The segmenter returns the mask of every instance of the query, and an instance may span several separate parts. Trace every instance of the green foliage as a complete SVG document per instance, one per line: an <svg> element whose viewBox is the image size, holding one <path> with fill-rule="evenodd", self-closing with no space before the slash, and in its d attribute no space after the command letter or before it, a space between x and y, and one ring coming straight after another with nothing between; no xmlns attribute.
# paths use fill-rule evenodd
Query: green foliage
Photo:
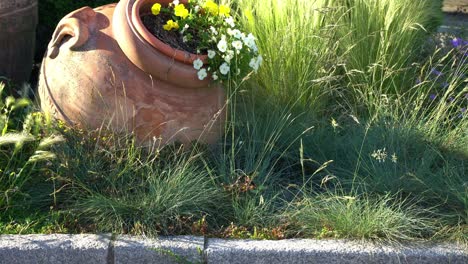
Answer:
<svg viewBox="0 0 468 264"><path fill-rule="evenodd" d="M196 157L192 157L182 149L174 149L170 147L161 149L155 146L149 154L146 148L136 146L135 142L131 139L123 140L117 136L96 134L89 137L82 131L68 131L67 136L67 143L56 152L59 158L67 161L66 166L62 166L57 173L64 176L62 180L65 187L59 195L58 200L69 208L70 213L79 219L82 227L85 231L89 226L93 226L95 231L125 233L133 233L150 235L165 234L172 234L189 230L192 224L206 215L210 217L221 212L226 203L226 197L216 186L213 179L196 161Z"/></svg>
<svg viewBox="0 0 468 264"><path fill-rule="evenodd" d="M130 233L137 234L199 234L241 238L270 239L294 236L323 238L332 237L397 240L438 239L467 243L468 211L467 189L468 155L467 81L468 63L458 50L447 54L436 51L433 56L425 57L421 47L438 23L440 1L386 0L300 0L278 1L233 0L228 2L237 9L245 30L257 36L260 53L265 54L265 62L257 74L240 83L226 83L228 119L223 139L216 146L166 146L138 147L133 139L98 131L84 132L59 123L54 133L62 134L66 141L63 145L51 144L56 160L32 162L31 158L41 146L40 140L45 137L42 116L30 114L28 106L17 104L18 99L3 97L1 115L6 132L0 139L0 168L9 172L1 174L0 190L8 194L8 203L3 197L3 206L21 210L25 201L36 201L48 220L40 221L40 217L16 214L21 223L12 223L10 216L0 217L0 232L19 232L32 221L38 225L23 232L35 232L44 226L45 230ZM22 194L10 200L16 185ZM49 179L49 188L39 184ZM11 172L21 176L14 182ZM54 205L52 213L47 205Z"/></svg>
<svg viewBox="0 0 468 264"><path fill-rule="evenodd" d="M38 202L40 197L47 200L48 193L43 193L33 198L29 194L28 189L32 187L36 188L49 185L44 183L48 169L45 165L56 157L49 149L51 145L61 141L60 137L50 136L46 136L47 127L43 114L33 111L32 102L26 98L21 98L17 99L5 92L5 85L0 82L0 126L1 130L0 137L0 209L5 210L11 207L26 207L32 203ZM43 174L42 178L37 176Z"/></svg>
<svg viewBox="0 0 468 264"><path fill-rule="evenodd" d="M64 223L72 221L71 219L67 219L64 214L56 211L42 212L34 212L28 211L23 208L19 208L15 210L11 210L4 214L0 214L0 234L42 234L65 233L69 232Z"/></svg>
<svg viewBox="0 0 468 264"><path fill-rule="evenodd" d="M396 197L392 197L388 195L375 197L347 195L341 195L338 193L327 193L317 195L305 194L305 198L291 208L290 215L294 221L298 223L297 232L320 237L370 239L381 239L399 241L412 239L422 237L436 229L434 222L425 215L425 209L399 201Z"/></svg>
<svg viewBox="0 0 468 264"><path fill-rule="evenodd" d="M116 2L111 0L39 0L39 23L44 25L48 28L55 28L60 19L69 13L75 10L85 6L95 7Z"/></svg>
<svg viewBox="0 0 468 264"><path fill-rule="evenodd" d="M269 0L265 1L235 0L247 30L252 32L258 39L260 53L265 55L266 60L255 79L263 89L268 89L272 96L284 101L299 98L301 106L319 113L330 107L337 107L336 101L351 108L351 111L373 111L371 101L379 98L381 94L403 92L411 88L411 72L412 64L421 60L422 49L430 33L435 31L441 20L441 1L375 0L351 0L281 1Z"/></svg>

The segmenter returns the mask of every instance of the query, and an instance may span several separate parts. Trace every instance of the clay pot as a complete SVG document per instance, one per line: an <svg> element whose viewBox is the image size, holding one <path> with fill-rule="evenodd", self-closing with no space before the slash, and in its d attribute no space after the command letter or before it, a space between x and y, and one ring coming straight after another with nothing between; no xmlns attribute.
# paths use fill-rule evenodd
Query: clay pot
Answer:
<svg viewBox="0 0 468 264"><path fill-rule="evenodd" d="M38 20L38 13L37 0L0 0L0 75L11 79L18 84L28 81L32 69L34 52L35 32Z"/></svg>
<svg viewBox="0 0 468 264"><path fill-rule="evenodd" d="M168 45L164 43L149 32L142 23L141 16L151 13L151 7L155 2L159 3L164 6L166 6L174 0L141 0L139 1L132 1L136 3L131 6L131 10L127 10L131 13L131 18L135 29L142 38L147 42L157 49L162 53L179 61L192 64L194 60L199 59L205 62L207 61L208 57L207 55L198 55L187 52L180 50L175 49ZM188 2L183 0L179 3L185 4Z"/></svg>
<svg viewBox="0 0 468 264"><path fill-rule="evenodd" d="M170 56L162 52L156 44L148 42L142 35L149 34L142 26L138 14L145 11L148 1L142 0L121 0L117 5L113 4L93 9L87 7L74 11L62 19L58 25L49 44L47 53L43 60L39 82L39 93L43 110L64 121L91 129L103 127L118 132L134 133L139 141L143 143L161 137L165 143L176 141L186 143L196 140L205 143L215 143L223 131L225 98L225 92L221 86L208 80L200 81L190 59L196 55ZM138 10L135 6L143 7Z"/></svg>

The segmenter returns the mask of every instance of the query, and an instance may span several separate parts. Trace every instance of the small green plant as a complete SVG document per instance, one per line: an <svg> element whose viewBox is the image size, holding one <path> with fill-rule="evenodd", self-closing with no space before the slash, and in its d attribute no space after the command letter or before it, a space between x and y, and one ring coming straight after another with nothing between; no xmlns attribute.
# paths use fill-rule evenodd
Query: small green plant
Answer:
<svg viewBox="0 0 468 264"><path fill-rule="evenodd" d="M191 261L186 257L180 255L171 250L162 248L157 248L155 249L151 249L161 254L169 257L174 261L179 264L200 264L204 263L204 260L195 262ZM202 259L204 254L202 249L198 247L197 246L197 250Z"/></svg>
<svg viewBox="0 0 468 264"><path fill-rule="evenodd" d="M1 129L0 138L0 208L4 210L18 205L16 199L22 198L23 201L33 201L29 195L27 189L32 184L45 180L43 177L32 177L40 173L47 175L48 165L56 156L50 151L50 147L63 140L60 136L47 135L47 127L44 116L40 113L33 111L32 103L29 99L23 98L17 99L10 95L4 93L4 84L0 82L0 125Z"/></svg>

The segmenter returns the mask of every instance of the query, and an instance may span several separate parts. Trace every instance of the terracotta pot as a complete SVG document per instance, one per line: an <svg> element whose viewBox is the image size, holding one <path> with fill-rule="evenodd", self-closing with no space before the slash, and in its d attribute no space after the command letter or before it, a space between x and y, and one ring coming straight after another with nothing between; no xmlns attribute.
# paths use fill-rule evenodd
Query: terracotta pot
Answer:
<svg viewBox="0 0 468 264"><path fill-rule="evenodd" d="M11 79L18 84L28 81L32 69L34 52L35 32L38 20L37 0L0 0L0 75Z"/></svg>
<svg viewBox="0 0 468 264"><path fill-rule="evenodd" d="M194 60L199 59L206 62L208 58L207 55L198 55L187 52L180 50L175 49L166 44L157 38L148 31L143 24L141 18L142 15L150 14L151 7L155 2L159 3L163 6L166 6L174 0L141 0L139 1L130 1L135 3L135 4L127 6L131 15L132 25L134 25L135 30L140 36L154 47L167 56L172 57L179 61L189 63L193 63ZM179 3L185 4L188 2L183 0Z"/></svg>
<svg viewBox="0 0 468 264"><path fill-rule="evenodd" d="M196 140L206 143L214 143L223 132L225 93L221 86L208 80L198 81L197 73L188 59L165 55L158 47L144 39L134 25L139 20L132 16L133 7L140 2L148 3L144 0L122 0L117 4L108 5L93 9L87 7L74 11L62 19L58 25L49 44L47 54L43 60L39 82L39 91L42 109L69 123L92 129L103 127L118 132L133 132L142 143L161 137L165 143L176 141L186 143Z"/></svg>

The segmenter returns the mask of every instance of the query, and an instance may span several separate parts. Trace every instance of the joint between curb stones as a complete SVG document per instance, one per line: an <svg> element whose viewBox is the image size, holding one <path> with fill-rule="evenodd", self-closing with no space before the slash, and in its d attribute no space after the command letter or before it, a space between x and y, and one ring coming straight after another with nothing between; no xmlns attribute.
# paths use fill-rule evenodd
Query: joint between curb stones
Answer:
<svg viewBox="0 0 468 264"><path fill-rule="evenodd" d="M201 253L202 262L203 264L207 264L208 262L207 250L208 248L208 240L209 240L207 236L205 234L204 239L203 249Z"/></svg>
<svg viewBox="0 0 468 264"><path fill-rule="evenodd" d="M117 240L117 235L114 233L112 233L109 241L107 255L107 264L115 264L115 258L114 245L116 238Z"/></svg>

